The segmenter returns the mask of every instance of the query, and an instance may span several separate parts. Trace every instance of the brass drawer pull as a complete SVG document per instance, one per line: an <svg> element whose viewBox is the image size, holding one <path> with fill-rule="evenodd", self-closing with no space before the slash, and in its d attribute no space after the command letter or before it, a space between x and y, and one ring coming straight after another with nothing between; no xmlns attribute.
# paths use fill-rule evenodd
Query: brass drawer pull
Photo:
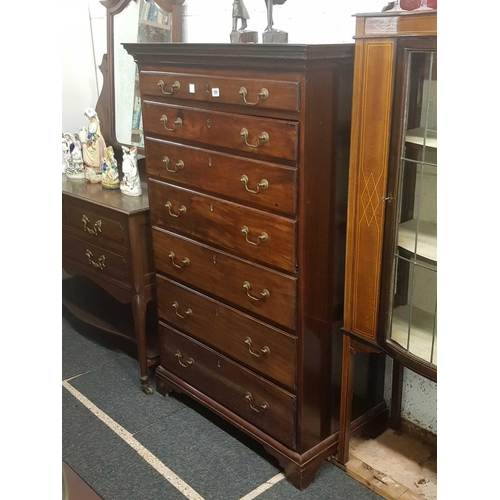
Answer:
<svg viewBox="0 0 500 500"><path fill-rule="evenodd" d="M262 143L267 143L269 140L269 136L267 132L262 132L260 136L258 138L258 142L256 145L248 143L247 139L249 134L247 129L243 128L240 133L241 136L244 140L245 144L249 147L254 148L258 148L261 144Z"/></svg>
<svg viewBox="0 0 500 500"><path fill-rule="evenodd" d="M250 294L249 292L251 288L250 282L246 281L243 283L243 287L246 291L247 296L253 300L256 301L265 300L269 298L270 297L270 293L267 289L263 289L260 293L261 297L256 297Z"/></svg>
<svg viewBox="0 0 500 500"><path fill-rule="evenodd" d="M252 350L252 340L250 337L246 337L245 342L248 346L248 349L251 355L260 358L265 355L269 355L270 353L270 349L268 346L264 346L264 347L260 349L260 352L256 352Z"/></svg>
<svg viewBox="0 0 500 500"><path fill-rule="evenodd" d="M162 161L165 163L166 167L166 169L168 172L175 173L179 170L182 170L184 167L184 162L181 160L175 163L175 167L176 168L172 169L169 168L170 160L168 156L165 156Z"/></svg>
<svg viewBox="0 0 500 500"><path fill-rule="evenodd" d="M166 91L164 91L164 87L165 85L164 81L160 79L157 85L160 87L161 91L164 95L171 95L175 92L173 91L177 91L180 89L180 85L178 81L174 81L174 82L171 86L171 90L170 92Z"/></svg>
<svg viewBox="0 0 500 500"><path fill-rule="evenodd" d="M182 264L180 265L176 264L175 261L175 254L172 250L168 255L171 260L173 266L180 269L181 268L188 266L190 263L190 262L189 258L185 257L181 262Z"/></svg>
<svg viewBox="0 0 500 500"><path fill-rule="evenodd" d="M185 214L187 211L186 207L183 204L179 209L177 214L171 212L172 205L170 201L168 201L165 206L168 210L169 214L173 217L177 218L181 215L179 214Z"/></svg>
<svg viewBox="0 0 500 500"><path fill-rule="evenodd" d="M89 265L90 264L95 268L97 268L103 270L105 267L105 255L101 255L97 260L97 262L96 263L93 259L92 261L93 255L93 254L88 248L85 255L88 257L89 261Z"/></svg>
<svg viewBox="0 0 500 500"><path fill-rule="evenodd" d="M241 87L238 94L242 96L245 103L245 104L250 105L257 105L260 99L265 100L269 97L269 93L267 89L266 88L262 88L260 92L256 95L258 95L257 100L256 102L250 102L246 101L247 91L245 87Z"/></svg>
<svg viewBox="0 0 500 500"><path fill-rule="evenodd" d="M89 218L85 215L84 216L83 214L82 221L84 225L84 231L86 231L89 233L97 236L99 234L98 233L102 232L102 222L103 221L99 220L94 223L94 227L93 229L89 227L88 228L89 221L90 222Z"/></svg>
<svg viewBox="0 0 500 500"><path fill-rule="evenodd" d="M253 190L249 189L247 185L249 180L247 176L243 175L240 180L243 184L248 192L253 193L255 194L259 192L260 189L264 190L268 189L269 185L267 180L266 179L262 179L257 185L257 189Z"/></svg>
<svg viewBox="0 0 500 500"><path fill-rule="evenodd" d="M186 364L185 364L181 361L182 355L180 351L177 351L175 355L178 359L179 364L182 366L186 368L191 365L195 363L192 357L186 360Z"/></svg>
<svg viewBox="0 0 500 500"><path fill-rule="evenodd" d="M174 301L172 305L172 307L174 307L176 315L181 318L184 319L191 315L192 313L192 312L191 308L186 309L186 311L184 311L184 316L180 314L179 313L178 311L179 305L177 301Z"/></svg>
<svg viewBox="0 0 500 500"><path fill-rule="evenodd" d="M270 406L267 402L263 402L259 407L255 407L253 404L253 397L251 393L247 392L245 396L246 401L248 402L251 409L257 412L261 412L266 410L270 408Z"/></svg>
<svg viewBox="0 0 500 500"><path fill-rule="evenodd" d="M165 129L166 130L171 132L175 131L176 127L177 126L181 127L183 122L182 123L182 119L179 117L175 119L174 123L174 127L170 129L171 128L167 128L166 124L168 120L167 116L166 115L162 115L160 119L161 123L162 122Z"/></svg>
<svg viewBox="0 0 500 500"><path fill-rule="evenodd" d="M241 232L245 234L246 241L250 244L256 246L262 241L263 242L267 242L268 240L268 236L266 232L263 232L258 235L258 240L257 242L253 242L248 239L249 232L250 232L247 226L243 226L241 230Z"/></svg>

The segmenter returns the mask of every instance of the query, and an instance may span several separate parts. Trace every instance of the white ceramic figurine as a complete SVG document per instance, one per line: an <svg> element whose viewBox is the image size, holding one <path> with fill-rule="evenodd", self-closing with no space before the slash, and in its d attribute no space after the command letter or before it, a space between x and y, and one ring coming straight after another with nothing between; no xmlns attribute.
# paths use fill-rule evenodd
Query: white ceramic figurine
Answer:
<svg viewBox="0 0 500 500"><path fill-rule="evenodd" d="M62 173L66 173L66 169L67 169L69 165L70 155L70 146L67 139L63 133L62 135Z"/></svg>
<svg viewBox="0 0 500 500"><path fill-rule="evenodd" d="M82 148L81 143L79 139L78 134L65 133L64 136L69 146L70 158L69 156L68 164L65 171L67 178L74 179L85 179L84 164L82 154Z"/></svg>
<svg viewBox="0 0 500 500"><path fill-rule="evenodd" d="M141 196L142 191L139 174L137 166L137 149L134 145L130 148L122 146L123 155L122 170L124 177L120 184L120 189L123 194L130 196Z"/></svg>

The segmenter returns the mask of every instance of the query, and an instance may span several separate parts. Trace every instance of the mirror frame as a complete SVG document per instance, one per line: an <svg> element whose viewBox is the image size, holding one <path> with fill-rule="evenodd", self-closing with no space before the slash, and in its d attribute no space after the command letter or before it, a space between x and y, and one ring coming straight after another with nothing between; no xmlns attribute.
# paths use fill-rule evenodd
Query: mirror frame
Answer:
<svg viewBox="0 0 500 500"><path fill-rule="evenodd" d="M131 144L122 143L117 140L116 135L115 121L116 117L115 106L114 63L114 26L115 16L122 12L131 2L136 2L139 0L100 0L100 2L106 9L107 51L104 55L100 66L99 67L103 76L103 82L102 89L95 108L101 122L101 131L106 142L106 144L111 145L116 149L121 149L122 144L131 147ZM163 10L172 14L172 43L182 41L182 6L185 0L145 0L148 1L153 1ZM142 149L138 148L139 153L144 154Z"/></svg>

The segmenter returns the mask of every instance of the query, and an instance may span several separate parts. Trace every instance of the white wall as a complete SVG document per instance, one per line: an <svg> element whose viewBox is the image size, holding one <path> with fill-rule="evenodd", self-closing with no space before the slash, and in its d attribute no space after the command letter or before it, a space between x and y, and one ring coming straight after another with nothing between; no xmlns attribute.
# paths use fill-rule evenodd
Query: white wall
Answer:
<svg viewBox="0 0 500 500"><path fill-rule="evenodd" d="M83 115L85 108L95 106L100 90L95 69L92 30L92 25L90 21L89 7L86 0L76 0L69 2L61 2L60 9L62 10L61 19L72 20L62 24L62 132L74 133L82 126L87 124L88 120ZM105 36L105 24L101 29L101 36Z"/></svg>
<svg viewBox="0 0 500 500"><path fill-rule="evenodd" d="M87 107L95 106L102 83L99 66L106 49L106 35L105 10L98 0L75 0L71 2L62 2L63 18L72 19L72 23L66 23L63 32L63 42L62 131L75 131L86 122L82 111ZM378 12L387 2L380 0L352 0L348 2L336 2L329 0L317 0L308 2L289 0L285 4L274 8L274 27L289 32L289 43L351 43L355 28L353 14L363 12ZM232 0L186 0L183 9L183 41L194 43L228 43L232 24ZM437 433L437 388L436 384L405 369L402 417L431 432ZM264 0L244 0L250 16L247 28L258 32L260 42L263 31L267 25L265 4ZM390 403L392 362L388 359L385 398Z"/></svg>
<svg viewBox="0 0 500 500"><path fill-rule="evenodd" d="M289 43L343 43L352 42L355 25L353 14L360 12L380 11L384 3L379 0L352 0L348 2L342 2L327 0L318 0L307 2L295 0L289 0L283 5L275 6L273 10L274 27L289 33ZM232 25L232 0L185 0L183 12L185 19L184 31L186 38L182 41L202 43L208 42L215 43L229 43L229 35ZM267 26L266 4L264 0L244 0L250 16L248 23L248 29L259 33L259 42L262 42L262 33Z"/></svg>

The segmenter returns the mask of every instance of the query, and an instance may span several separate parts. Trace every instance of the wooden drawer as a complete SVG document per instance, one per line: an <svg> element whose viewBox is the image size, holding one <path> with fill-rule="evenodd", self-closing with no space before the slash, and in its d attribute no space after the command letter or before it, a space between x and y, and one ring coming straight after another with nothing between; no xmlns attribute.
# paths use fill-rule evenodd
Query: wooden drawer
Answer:
<svg viewBox="0 0 500 500"><path fill-rule="evenodd" d="M87 239L92 240L101 245L110 242L116 243L126 248L128 237L128 221L126 216L115 211L111 211L97 205L88 203L78 200L63 196L62 201L62 206L63 222L64 226L73 230L80 236Z"/></svg>
<svg viewBox="0 0 500 500"><path fill-rule="evenodd" d="M160 103L144 100L142 106L145 135L154 134L174 139L186 140L262 155L295 161L297 157L298 143L298 123L296 122L205 110ZM241 135L246 130L248 134L246 138ZM267 139L259 139L267 134Z"/></svg>
<svg viewBox="0 0 500 500"><path fill-rule="evenodd" d="M271 270L185 238L153 227L152 231L154 256L157 270L230 303L245 309L292 330L295 329L296 279L281 273ZM261 295L264 290L268 290L268 296ZM254 296L255 300L248 296ZM249 287L245 288L247 282Z"/></svg>
<svg viewBox="0 0 500 500"><path fill-rule="evenodd" d="M274 210L291 214L296 213L296 184L297 170L292 168L197 148L180 145L174 143L152 138L146 138L147 174L159 177L164 180L208 191L246 203L250 203Z"/></svg>
<svg viewBox="0 0 500 500"><path fill-rule="evenodd" d="M76 263L81 267L87 269L89 274L93 274L102 277L111 278L126 284L130 284L130 265L126 256L111 250L68 235L63 233L62 238L62 254Z"/></svg>
<svg viewBox="0 0 500 500"><path fill-rule="evenodd" d="M160 342L160 362L162 367L176 375L197 389L226 407L287 446L295 449L295 427L296 397L292 394L264 379L200 343L173 329L160 322L159 328Z"/></svg>
<svg viewBox="0 0 500 500"><path fill-rule="evenodd" d="M292 389L296 387L295 377L296 371L296 338L237 310L157 274L158 312L159 316L183 331L254 370Z"/></svg>
<svg viewBox="0 0 500 500"><path fill-rule="evenodd" d="M291 272L295 272L296 260L295 255L296 221L278 216L206 195L150 179L149 188L151 224L165 229L174 230L226 249L234 251L244 256Z"/></svg>
<svg viewBox="0 0 500 500"><path fill-rule="evenodd" d="M255 109L275 109L289 111L299 111L299 82L295 82L242 78L232 78L210 75L198 75L174 72L149 71L143 70L140 74L140 88L143 95L156 96L168 98L183 99L204 103L239 105Z"/></svg>

